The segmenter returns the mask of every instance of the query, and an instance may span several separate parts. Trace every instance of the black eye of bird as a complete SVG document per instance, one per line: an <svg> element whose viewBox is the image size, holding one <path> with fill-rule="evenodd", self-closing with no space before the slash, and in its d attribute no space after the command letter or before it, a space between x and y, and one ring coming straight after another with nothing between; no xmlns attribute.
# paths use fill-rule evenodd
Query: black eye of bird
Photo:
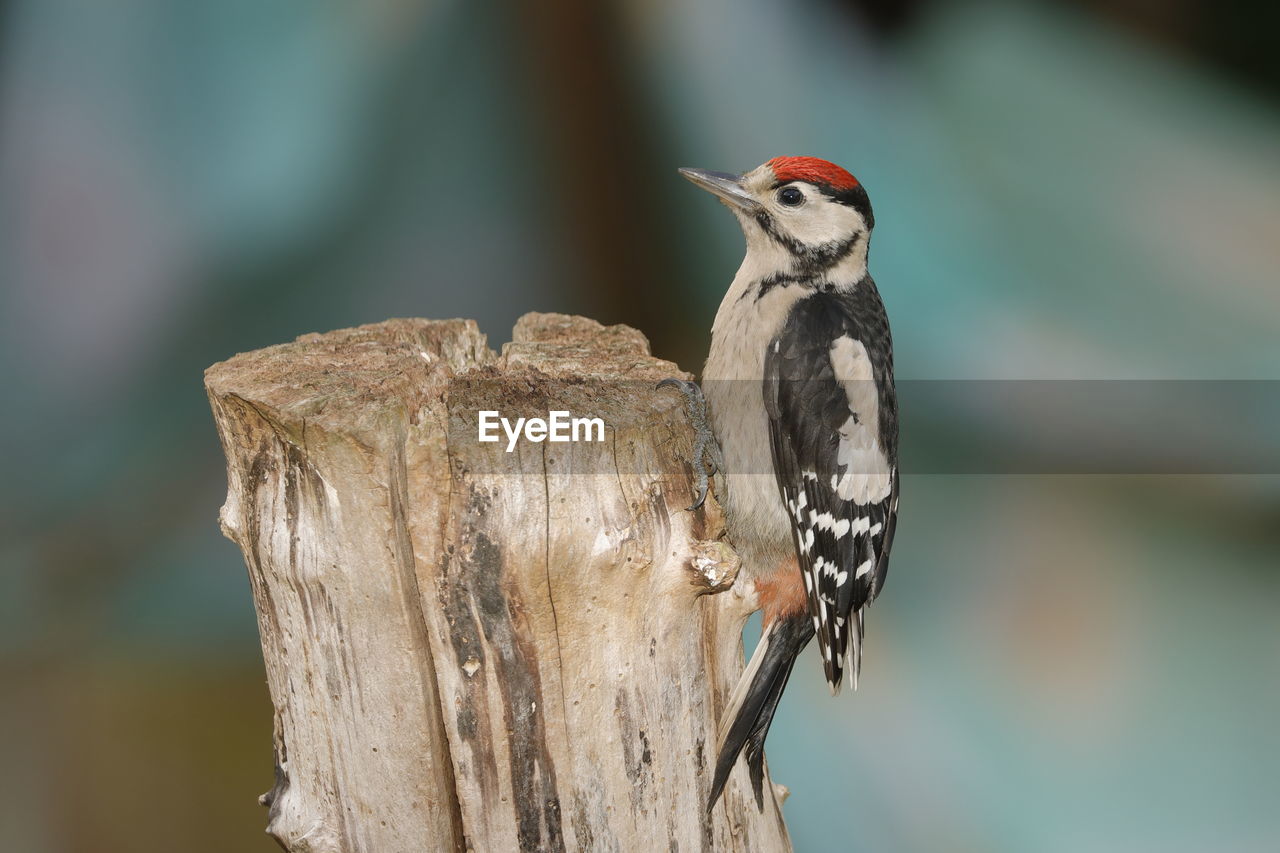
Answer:
<svg viewBox="0 0 1280 853"><path fill-rule="evenodd" d="M791 207L796 207L803 203L805 199L803 192L795 186L788 186L781 189L778 193L778 199L781 204Z"/></svg>

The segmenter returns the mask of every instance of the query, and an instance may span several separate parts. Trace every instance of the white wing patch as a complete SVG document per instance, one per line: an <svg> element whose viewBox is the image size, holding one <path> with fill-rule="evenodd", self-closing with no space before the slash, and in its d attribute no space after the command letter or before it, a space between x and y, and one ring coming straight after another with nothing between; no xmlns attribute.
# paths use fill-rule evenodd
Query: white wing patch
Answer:
<svg viewBox="0 0 1280 853"><path fill-rule="evenodd" d="M844 390L851 415L839 430L840 439L837 458L841 473L832 475L831 487L841 499L863 505L884 500L891 492L891 468L879 438L879 400L870 359L864 344L845 334L833 341L829 354L834 376Z"/></svg>

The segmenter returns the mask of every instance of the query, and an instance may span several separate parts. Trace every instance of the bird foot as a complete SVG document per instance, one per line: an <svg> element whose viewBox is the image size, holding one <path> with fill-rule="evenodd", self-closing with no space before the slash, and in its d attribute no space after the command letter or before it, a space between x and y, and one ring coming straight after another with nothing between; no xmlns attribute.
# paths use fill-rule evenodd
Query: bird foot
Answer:
<svg viewBox="0 0 1280 853"><path fill-rule="evenodd" d="M656 384L658 389L669 386L678 388L685 398L686 410L695 431L695 441L691 460L696 471L696 501L686 509L692 511L702 507L707 495L711 478L723 470L722 453L708 422L705 399L698 383L669 377Z"/></svg>

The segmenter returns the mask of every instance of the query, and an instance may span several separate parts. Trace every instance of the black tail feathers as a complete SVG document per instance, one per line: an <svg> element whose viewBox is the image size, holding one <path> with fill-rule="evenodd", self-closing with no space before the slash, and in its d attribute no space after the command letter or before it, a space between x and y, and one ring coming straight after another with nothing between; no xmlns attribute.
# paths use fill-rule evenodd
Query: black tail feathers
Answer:
<svg viewBox="0 0 1280 853"><path fill-rule="evenodd" d="M721 726L717 763L707 810L711 810L719 798L740 753L744 751L757 806L763 812L764 743L776 709L792 670L796 658L814 635L814 629L811 621L804 612L789 618L776 620L765 629L748 666L730 698Z"/></svg>

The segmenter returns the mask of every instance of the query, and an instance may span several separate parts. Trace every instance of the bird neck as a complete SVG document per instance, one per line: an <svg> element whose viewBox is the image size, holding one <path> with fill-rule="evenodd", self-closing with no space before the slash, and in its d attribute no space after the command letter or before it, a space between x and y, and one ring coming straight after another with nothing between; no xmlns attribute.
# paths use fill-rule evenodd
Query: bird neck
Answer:
<svg viewBox="0 0 1280 853"><path fill-rule="evenodd" d="M852 289L867 276L867 245L865 235L861 235L850 247L846 255L824 269L814 271L812 277L816 284L823 285L828 284L838 291L847 291ZM806 267L803 261L796 265L803 271Z"/></svg>
<svg viewBox="0 0 1280 853"><path fill-rule="evenodd" d="M869 231L860 231L819 244L804 243L781 231L769 217L753 217L739 216L746 240L746 254L734 282L748 284L753 280L773 284L797 284L813 289L847 291L855 287L867 274L867 264Z"/></svg>
<svg viewBox="0 0 1280 853"><path fill-rule="evenodd" d="M850 291L867 277L867 253L865 239L860 237L852 245L821 247L816 251L796 252L789 247L774 241L749 241L746 255L725 298L726 302L757 301L778 288L798 288L798 294L807 291Z"/></svg>

